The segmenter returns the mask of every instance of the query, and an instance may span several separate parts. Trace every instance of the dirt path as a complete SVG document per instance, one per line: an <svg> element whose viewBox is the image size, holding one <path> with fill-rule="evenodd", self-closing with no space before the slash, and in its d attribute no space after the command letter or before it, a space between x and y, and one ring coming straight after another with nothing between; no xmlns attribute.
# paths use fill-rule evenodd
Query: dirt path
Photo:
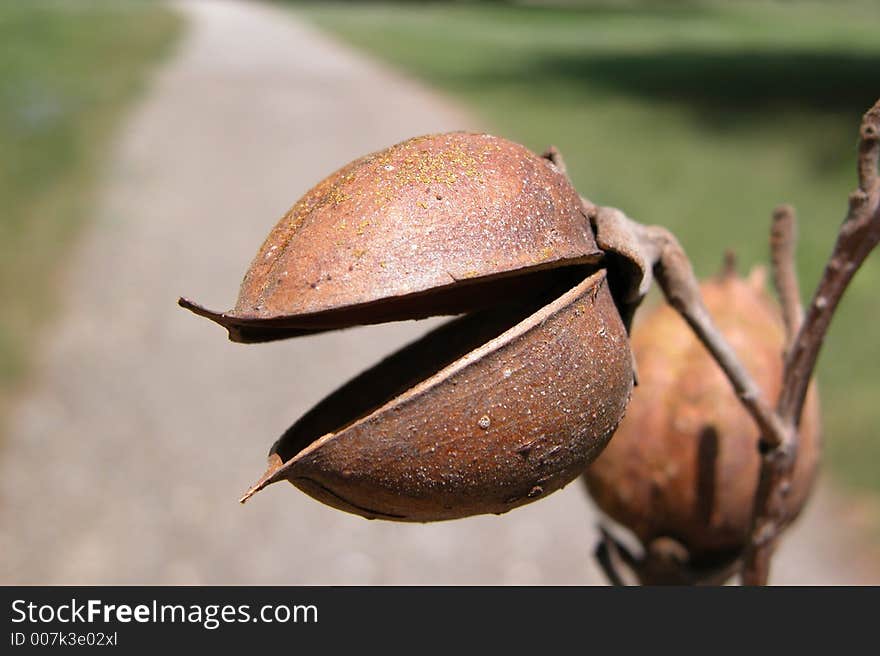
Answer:
<svg viewBox="0 0 880 656"><path fill-rule="evenodd" d="M357 155L419 133L477 126L473 121L417 87L340 48L279 9L241 1L181 4L192 25L176 57L156 79L152 93L131 117L108 174L99 213L74 258L66 284L65 307L47 337L33 382L14 416L0 466L0 583L253 583L257 584L484 583L589 583L601 580L591 558L594 516L579 485L509 515L425 526L370 522L328 509L284 485L274 486L242 508L235 500L261 471L269 444L289 423L339 383L426 328L412 323L386 326L255 347L232 345L219 329L175 307L176 296L187 293L214 308L231 305L244 268L275 219L317 179ZM864 581L839 529L819 522L834 502L823 495L786 547L776 581L824 583Z"/></svg>

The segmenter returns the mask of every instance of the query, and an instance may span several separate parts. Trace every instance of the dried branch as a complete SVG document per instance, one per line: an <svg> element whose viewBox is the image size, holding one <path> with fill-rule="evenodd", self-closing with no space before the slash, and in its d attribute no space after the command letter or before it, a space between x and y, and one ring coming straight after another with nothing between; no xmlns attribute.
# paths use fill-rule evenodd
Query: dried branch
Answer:
<svg viewBox="0 0 880 656"><path fill-rule="evenodd" d="M758 425L763 435L767 435L778 445L785 440L786 429L775 412L763 397L761 391L732 348L716 326L703 302L698 283L689 260L675 236L664 228L653 226L639 226L641 238L646 250L652 251L653 272L668 302L682 316L728 377L739 399Z"/></svg>
<svg viewBox="0 0 880 656"><path fill-rule="evenodd" d="M615 208L591 206L584 200L585 208L597 232L597 241L602 249L623 255L627 261L638 264L633 271L640 270L641 279L631 284L626 297L625 314L630 315L647 291L653 276L659 284L669 304L682 316L728 377L738 397L760 428L762 434L770 436L775 445L783 442L786 430L779 418L763 397L759 388L713 321L703 301L699 286L688 257L674 235L666 229L658 226L647 226L637 223Z"/></svg>
<svg viewBox="0 0 880 656"><path fill-rule="evenodd" d="M771 558L779 532L786 522L786 501L797 450L797 430L810 381L826 334L837 306L855 273L880 240L880 172L877 167L880 156L880 100L864 116L861 125L857 168L859 187L850 195L848 213L840 229L837 240L804 320L797 332L786 358L782 388L776 410L777 415L786 428L784 441L775 444L765 432L763 442L764 450L750 538L743 560L742 581L748 585L763 585L767 583Z"/></svg>
<svg viewBox="0 0 880 656"><path fill-rule="evenodd" d="M796 216L793 208L789 205L781 205L774 210L770 242L773 279L779 298L786 330L786 350L789 350L803 322L803 309L800 299L800 292L795 263L795 248L797 236Z"/></svg>
<svg viewBox="0 0 880 656"><path fill-rule="evenodd" d="M880 152L880 101L864 116L860 133L858 168L859 188L850 195L848 214L839 231L838 238L808 310L806 318L786 362L785 381L777 410L785 421L798 423L810 378L813 371L825 336L838 303L856 271L880 240L880 175L878 171L878 156Z"/></svg>

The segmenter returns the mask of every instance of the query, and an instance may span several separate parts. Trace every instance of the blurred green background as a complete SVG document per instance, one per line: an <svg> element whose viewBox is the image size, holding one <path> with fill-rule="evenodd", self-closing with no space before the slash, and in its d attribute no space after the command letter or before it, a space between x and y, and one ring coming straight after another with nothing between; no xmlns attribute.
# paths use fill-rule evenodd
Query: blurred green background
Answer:
<svg viewBox="0 0 880 656"><path fill-rule="evenodd" d="M664 224L679 235L701 278L717 272L725 248L736 250L742 270L766 260L770 212L780 202L794 203L800 218L799 268L805 302L809 300L846 209L847 194L855 187L855 146L860 116L880 95L880 3L872 2L580 2L338 3L291 3L297 12L346 41L463 102L493 131L539 150L552 143L562 150L578 190L595 201L620 207L643 222ZM880 440L876 440L880 417L880 341L875 328L880 322L880 258L875 253L860 271L837 314L819 364L828 461L837 479L848 486L880 492Z"/></svg>
<svg viewBox="0 0 880 656"><path fill-rule="evenodd" d="M132 0L34 1L4 1L0 2L0 210L0 349L0 415L26 374L38 337L38 329L60 302L53 292L56 278L61 275L76 232L90 213L94 191L108 147L126 107L143 90L147 72L167 51L180 31L181 20L174 12L155 3Z"/></svg>
<svg viewBox="0 0 880 656"><path fill-rule="evenodd" d="M680 236L701 277L716 272L726 247L738 252L742 269L766 260L770 210L781 201L795 204L802 224L798 259L805 298L809 296L828 253L854 183L854 142L860 115L880 94L880 2L629 2L289 3L292 9L342 39L459 100L495 132L539 150L552 142L562 149L578 190L598 202L619 206L642 221L667 225ZM77 232L89 215L96 182L124 108L142 92L148 71L169 52L182 26L174 13L156 2L95 0L80 2L0 2L0 304L0 412L26 378L41 326L60 301L53 291ZM880 421L880 345L875 328L880 320L880 258L875 254L859 273L836 318L820 364L829 462L838 481L850 487L880 492L880 442L875 437Z"/></svg>

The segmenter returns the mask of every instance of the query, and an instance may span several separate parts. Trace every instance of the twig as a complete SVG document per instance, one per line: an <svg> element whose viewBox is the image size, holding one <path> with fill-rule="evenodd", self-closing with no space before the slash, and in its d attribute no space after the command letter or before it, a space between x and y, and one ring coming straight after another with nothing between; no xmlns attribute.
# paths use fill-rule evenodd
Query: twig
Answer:
<svg viewBox="0 0 880 656"><path fill-rule="evenodd" d="M692 563L687 549L678 541L668 537L656 537L643 547L643 553L636 556L604 527L599 525L601 538L595 549L595 557L610 584L615 586L646 585L722 585L737 571L739 563L737 554L726 554L714 561L696 565Z"/></svg>
<svg viewBox="0 0 880 656"><path fill-rule="evenodd" d="M786 520L786 500L797 449L797 430L810 381L826 334L837 306L855 273L880 240L880 173L877 168L880 157L880 100L865 115L861 124L857 170L859 183L858 189L850 195L848 213L840 229L837 240L802 324L797 332L786 358L782 386L776 412L786 428L784 441L777 442L764 433L761 472L749 542L744 556L742 582L749 585L765 585L768 579L770 562L777 537Z"/></svg>
<svg viewBox="0 0 880 656"><path fill-rule="evenodd" d="M619 544L609 532L600 524L598 528L601 538L596 546L594 554L597 562L611 585L621 587L632 585L625 574L626 571L634 572L636 567L636 561L626 548Z"/></svg>
<svg viewBox="0 0 880 656"><path fill-rule="evenodd" d="M803 322L803 308L801 304L799 287L794 257L797 235L796 216L793 208L789 205L781 205L774 210L770 242L773 279L779 298L786 330L786 350L789 350Z"/></svg>
<svg viewBox="0 0 880 656"><path fill-rule="evenodd" d="M632 312L646 292L652 276L656 279L668 302L685 320L727 376L742 404L753 418L768 443L777 446L785 441L787 429L777 414L763 396L760 389L714 322L703 301L698 283L687 255L674 235L663 227L641 225L616 208L589 206L584 202L585 207L596 230L600 247L626 254L628 259L639 262L639 267L642 271L642 279L638 285L633 284L626 299L630 305L628 312Z"/></svg>
<svg viewBox="0 0 880 656"><path fill-rule="evenodd" d="M730 381L739 399L758 425L763 435L771 436L776 443L782 443L785 438L786 429L777 415L763 397L760 389L738 358L735 352L715 325L702 299L698 283L687 255L673 234L664 228L655 226L639 226L641 239L647 250L653 251L651 259L654 263L653 272L669 304L682 316L722 369Z"/></svg>
<svg viewBox="0 0 880 656"><path fill-rule="evenodd" d="M850 195L848 214L841 227L836 243L808 310L807 316L787 359L784 385L778 406L779 414L788 422L798 422L804 402L809 381L834 312L839 301L856 271L880 239L880 175L878 171L878 156L880 152L880 101L864 116L860 133L858 170L860 187Z"/></svg>
<svg viewBox="0 0 880 656"><path fill-rule="evenodd" d="M634 221L617 208L590 206L584 201L585 210L597 232L597 241L601 248L625 254L630 262L638 262L642 279L638 285L633 284L626 299L625 324L646 292L653 276L659 284L669 304L682 316L722 369L732 384L735 392L764 435L771 436L774 444L783 443L786 429L769 404L765 401L757 384L741 363L737 355L714 323L703 301L699 286L688 257L674 235L666 229L658 226L646 226Z"/></svg>
<svg viewBox="0 0 880 656"><path fill-rule="evenodd" d="M564 175L568 176L567 166L561 153L556 146L550 145L541 156L548 160Z"/></svg>

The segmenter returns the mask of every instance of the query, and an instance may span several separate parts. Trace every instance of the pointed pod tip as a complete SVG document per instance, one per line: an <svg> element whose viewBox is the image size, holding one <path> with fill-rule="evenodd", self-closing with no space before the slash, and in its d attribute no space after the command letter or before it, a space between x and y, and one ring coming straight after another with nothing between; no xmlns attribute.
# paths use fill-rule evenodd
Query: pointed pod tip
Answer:
<svg viewBox="0 0 880 656"><path fill-rule="evenodd" d="M239 504L245 504L251 497L262 489L266 485L257 484L248 489L244 495L239 499Z"/></svg>
<svg viewBox="0 0 880 656"><path fill-rule="evenodd" d="M201 309L199 305L195 303L186 297L180 296L178 299L177 304L181 307L191 310Z"/></svg>
<svg viewBox="0 0 880 656"><path fill-rule="evenodd" d="M209 310L203 306L185 297L180 296L178 299L177 304L181 307L186 309L198 315L206 317L216 321L224 317L224 313L217 312Z"/></svg>
<svg viewBox="0 0 880 656"><path fill-rule="evenodd" d="M276 452L269 455L267 469L260 479L252 486L251 486L239 500L239 504L244 504L255 494L267 486L278 481L281 477L276 476L283 467L283 462L280 456Z"/></svg>

